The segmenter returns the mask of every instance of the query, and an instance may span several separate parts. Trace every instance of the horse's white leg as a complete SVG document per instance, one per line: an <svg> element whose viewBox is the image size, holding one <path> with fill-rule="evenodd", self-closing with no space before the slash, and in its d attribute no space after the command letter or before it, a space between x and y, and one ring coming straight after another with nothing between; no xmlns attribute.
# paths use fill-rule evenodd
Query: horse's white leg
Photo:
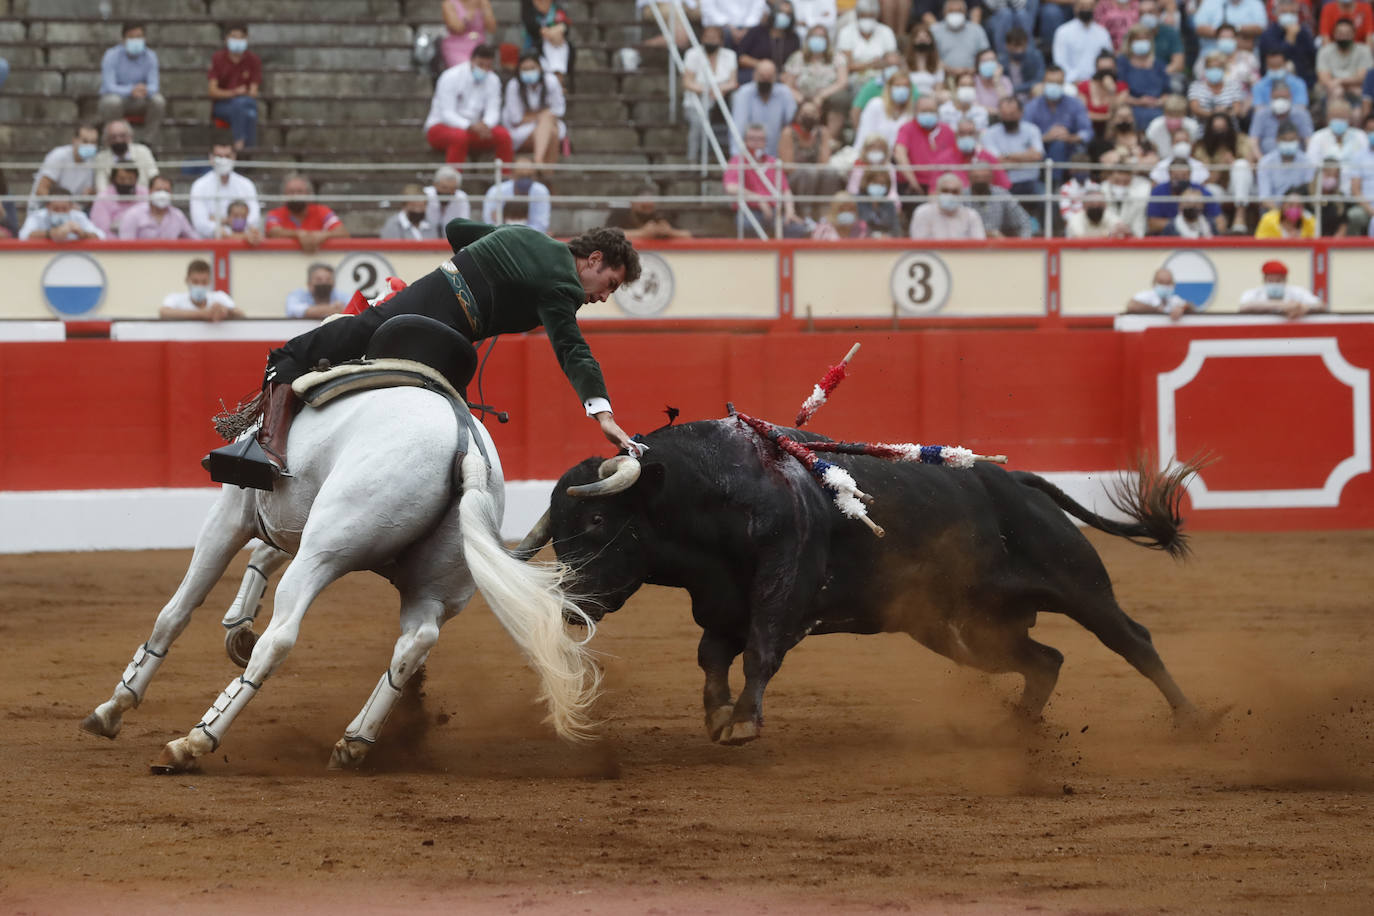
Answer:
<svg viewBox="0 0 1374 916"><path fill-rule="evenodd" d="M196 758L217 748L234 721L265 682L278 668L295 644L303 618L311 603L326 586L354 568L347 552L303 549L283 576L276 591L272 620L256 644L244 674L230 682L188 735L168 743L150 769L156 773L180 772L190 768Z"/></svg>
<svg viewBox="0 0 1374 916"><path fill-rule="evenodd" d="M184 631L194 610L202 604L211 589L223 574L234 555L251 537L249 495L244 491L225 488L211 510L199 534L190 565L176 593L160 612L149 639L137 649L109 700L99 705L81 724L82 731L113 739L121 729L123 712L140 704L154 675L176 638Z"/></svg>
<svg viewBox="0 0 1374 916"><path fill-rule="evenodd" d="M261 608L261 602L269 577L288 561L289 555L264 542L254 548L238 592L222 621L222 625L226 630L226 652L230 660L241 668L245 669L258 636L253 632L253 624Z"/></svg>

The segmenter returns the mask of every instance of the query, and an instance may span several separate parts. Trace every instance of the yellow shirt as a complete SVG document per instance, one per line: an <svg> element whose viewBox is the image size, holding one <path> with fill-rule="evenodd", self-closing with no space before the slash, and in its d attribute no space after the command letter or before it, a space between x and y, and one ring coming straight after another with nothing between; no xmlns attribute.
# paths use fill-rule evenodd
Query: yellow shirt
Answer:
<svg viewBox="0 0 1374 916"><path fill-rule="evenodd" d="M1271 239L1289 237L1285 235L1281 225L1281 212L1277 209L1273 209L1264 214L1257 226L1254 237L1258 239ZM1306 239L1314 238L1316 234L1315 219L1310 215L1304 213L1298 237Z"/></svg>

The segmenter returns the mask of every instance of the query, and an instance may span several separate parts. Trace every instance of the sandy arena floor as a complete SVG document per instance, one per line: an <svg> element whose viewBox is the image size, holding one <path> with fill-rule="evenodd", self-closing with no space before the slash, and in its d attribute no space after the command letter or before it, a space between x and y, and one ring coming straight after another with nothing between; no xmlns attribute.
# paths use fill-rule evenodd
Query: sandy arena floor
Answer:
<svg viewBox="0 0 1374 916"><path fill-rule="evenodd" d="M701 723L695 629L684 593L648 588L604 624L597 645L606 654L605 739L576 749L555 741L533 704L534 680L480 599L446 629L430 661L423 711L410 723L394 718L364 773L325 773L329 750L383 671L396 635L395 593L379 578L357 574L330 588L310 613L295 651L198 774L154 778L145 767L164 742L188 730L232 675L218 622L247 559L244 553L178 644L115 743L78 733L77 722L109 693L182 573L190 552L0 556L0 635L6 648L0 690L5 817L0 833L0 912L45 914L251 912L289 905L296 913L825 913L883 911L926 913L1369 913L1374 874L1374 532L1285 535L1196 535L1196 557L1186 565L1106 536L1095 536L1126 610L1148 627L1182 688L1204 707L1235 706L1216 736L1185 743L1171 735L1164 701L1143 677L1067 619L1043 615L1036 634L1068 657L1041 737L1027 748L998 727L1020 680L958 669L904 637L815 637L791 653L769 691L764 739L740 749L708 744Z"/></svg>

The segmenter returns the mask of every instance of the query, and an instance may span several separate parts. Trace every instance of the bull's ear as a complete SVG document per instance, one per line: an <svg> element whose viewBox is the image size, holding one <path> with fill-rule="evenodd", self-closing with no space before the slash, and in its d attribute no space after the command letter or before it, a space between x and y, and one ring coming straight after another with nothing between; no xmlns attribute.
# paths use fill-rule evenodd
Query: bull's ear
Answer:
<svg viewBox="0 0 1374 916"><path fill-rule="evenodd" d="M662 489L665 481L666 473L666 468L664 464L657 462L641 462L641 474L634 487L634 491L643 499L647 500L656 497Z"/></svg>

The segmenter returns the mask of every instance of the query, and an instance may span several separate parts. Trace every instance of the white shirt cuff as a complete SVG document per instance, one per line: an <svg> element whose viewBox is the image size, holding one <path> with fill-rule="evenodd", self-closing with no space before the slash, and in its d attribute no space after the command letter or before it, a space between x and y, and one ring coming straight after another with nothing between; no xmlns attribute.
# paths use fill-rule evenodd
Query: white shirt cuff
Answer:
<svg viewBox="0 0 1374 916"><path fill-rule="evenodd" d="M592 398L583 402L588 417L593 417L598 413L603 411L612 412L611 404L607 398Z"/></svg>

